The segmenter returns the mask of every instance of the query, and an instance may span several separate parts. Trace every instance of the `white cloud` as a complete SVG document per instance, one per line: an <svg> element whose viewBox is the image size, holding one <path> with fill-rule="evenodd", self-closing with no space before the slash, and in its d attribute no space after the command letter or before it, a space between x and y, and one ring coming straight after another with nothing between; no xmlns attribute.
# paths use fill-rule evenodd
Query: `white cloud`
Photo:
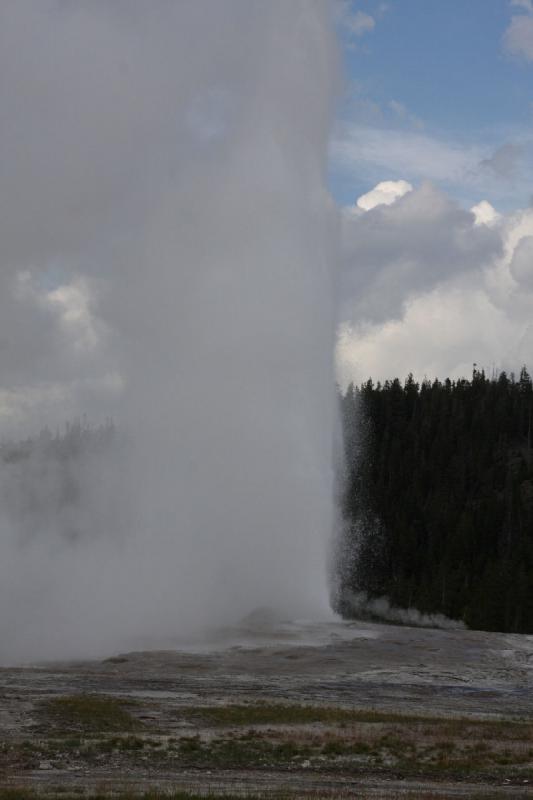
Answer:
<svg viewBox="0 0 533 800"><path fill-rule="evenodd" d="M410 112L404 104L396 100L392 99L388 104L389 109L401 120L408 123L414 127L420 129L424 127L423 121L418 117Z"/></svg>
<svg viewBox="0 0 533 800"><path fill-rule="evenodd" d="M512 17L511 21L504 35L504 48L512 55L523 58L529 61L533 60L533 15L518 15Z"/></svg>
<svg viewBox="0 0 533 800"><path fill-rule="evenodd" d="M383 181L376 185L372 190L358 198L357 205L361 210L368 211L380 205L390 205L407 193L413 190L413 186L408 182L404 180L396 181Z"/></svg>
<svg viewBox="0 0 533 800"><path fill-rule="evenodd" d="M337 5L337 16L340 24L348 36L358 38L365 34L374 30L376 23L374 18L369 14L359 9L354 11L351 0L342 0Z"/></svg>
<svg viewBox="0 0 533 800"><path fill-rule="evenodd" d="M476 225L493 225L499 220L501 216L491 204L487 200L483 200L473 206L470 210L474 215Z"/></svg>
<svg viewBox="0 0 533 800"><path fill-rule="evenodd" d="M344 219L344 244L345 262L343 292L344 303L337 347L339 380L344 386L351 380L401 378L412 372L419 378L469 376L474 362L489 371L502 368L518 371L523 363L533 366L533 208L501 216L487 201L481 201L468 212L461 209L444 194L425 186L424 191L415 190L388 207L382 206L358 216Z"/></svg>
<svg viewBox="0 0 533 800"><path fill-rule="evenodd" d="M344 184L350 176L356 185L377 183L385 173L391 180L403 179L413 183L428 180L450 191L465 203L472 204L476 197L485 196L498 205L516 207L525 204L529 199L533 177L533 138L530 130L517 128L505 132L509 140L494 144L501 135L501 131L472 142L441 138L419 130L400 128L397 122L388 124L384 114L365 117L358 108L351 110L357 117L338 125L331 142L330 153L333 168Z"/></svg>
<svg viewBox="0 0 533 800"><path fill-rule="evenodd" d="M447 281L454 275L478 271L500 253L501 241L499 232L487 226L476 226L474 214L462 208L447 195L427 182L416 189L408 192L390 205L379 204L364 213L343 215L343 255L341 320L361 324L365 321L374 323L401 317L406 303L415 295Z"/></svg>
<svg viewBox="0 0 533 800"><path fill-rule="evenodd" d="M373 17L362 11L358 10L349 18L346 24L350 33L356 36L360 36L367 32L372 31L375 27L375 21Z"/></svg>
<svg viewBox="0 0 533 800"><path fill-rule="evenodd" d="M401 319L388 321L381 325L353 327L345 324L341 326L337 349L337 355L340 381L345 385L351 380L359 382L369 377L381 381L395 377L405 378L411 371L419 379L469 376L474 362L489 367L502 362L520 332L520 326L509 321L504 312L493 305L483 289L450 286L435 289L410 301Z"/></svg>
<svg viewBox="0 0 533 800"><path fill-rule="evenodd" d="M533 236L526 236L520 239L514 251L510 264L510 270L511 274L516 281L524 287L525 286L529 291L533 291Z"/></svg>
<svg viewBox="0 0 533 800"><path fill-rule="evenodd" d="M91 297L87 282L83 278L69 284L61 285L45 293L43 300L56 310L69 341L79 351L94 351L100 343L103 326L93 315L91 311Z"/></svg>
<svg viewBox="0 0 533 800"><path fill-rule="evenodd" d="M367 126L347 123L338 132L332 144L332 156L334 161L344 169L360 175L361 169L367 170L369 166L394 175L406 175L411 179L422 179L451 182L456 181L464 181L467 176L474 171L485 154L479 147L468 147L438 139L419 132Z"/></svg>

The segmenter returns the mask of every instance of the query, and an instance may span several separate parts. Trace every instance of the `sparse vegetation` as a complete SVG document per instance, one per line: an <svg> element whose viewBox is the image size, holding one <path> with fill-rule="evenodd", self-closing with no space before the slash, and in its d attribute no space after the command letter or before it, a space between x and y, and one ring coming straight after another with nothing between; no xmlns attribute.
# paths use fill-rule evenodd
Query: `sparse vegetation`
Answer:
<svg viewBox="0 0 533 800"><path fill-rule="evenodd" d="M303 769L342 775L376 774L393 778L399 775L421 779L491 781L504 778L533 783L533 723L418 716L325 706L277 704L272 703L184 708L178 715L176 734L143 727L128 710L129 703L113 697L83 694L49 699L39 709L51 725L47 731L40 727L40 737L33 740L5 741L0 748L0 761L3 769L16 768L19 774L45 763L56 769L98 766L102 764L120 772L129 770L140 760L146 767L172 769L274 769L282 771ZM194 729L183 736L183 724ZM130 705L142 712L141 702Z"/></svg>
<svg viewBox="0 0 533 800"><path fill-rule="evenodd" d="M126 791L114 791L109 793L83 794L83 797L88 797L92 800L141 800L245 800L252 797L257 800L267 797L271 800L290 800L290 796L285 794L251 795L240 794L236 795L226 793L222 794L205 793L199 794L180 791L151 791L142 793ZM80 800L80 793L65 792L57 789L38 793L29 789L0 789L0 800L50 800L57 798L63 800Z"/></svg>
<svg viewBox="0 0 533 800"><path fill-rule="evenodd" d="M205 725L220 726L275 725L299 725L316 723L331 724L342 724L358 722L370 723L403 722L418 721L426 718L412 717L369 710L348 709L335 707L288 704L263 704L214 706L208 707L188 707L179 712L184 718L198 721Z"/></svg>
<svg viewBox="0 0 533 800"><path fill-rule="evenodd" d="M133 731L143 727L141 722L134 718L128 709L135 705L131 700L125 701L102 695L81 694L54 698L44 702L41 710L56 729L86 732L98 732Z"/></svg>

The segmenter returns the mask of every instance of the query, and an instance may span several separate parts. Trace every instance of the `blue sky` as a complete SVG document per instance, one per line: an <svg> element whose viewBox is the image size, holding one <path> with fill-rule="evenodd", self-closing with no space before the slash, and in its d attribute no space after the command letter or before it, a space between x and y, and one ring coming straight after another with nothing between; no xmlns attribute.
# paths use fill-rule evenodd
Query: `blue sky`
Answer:
<svg viewBox="0 0 533 800"><path fill-rule="evenodd" d="M338 29L343 46L345 85L331 142L330 183L334 197L343 209L343 259L338 361L341 382L414 373L418 377L469 376L474 362L488 370L519 370L524 363L532 367L533 349L533 0L338 0Z"/></svg>
<svg viewBox="0 0 533 800"><path fill-rule="evenodd" d="M529 0L421 0L389 0L385 2L356 0L343 4L341 35L344 45L346 84L339 110L339 124L332 151L331 185L334 196L341 205L348 205L380 180L404 178L415 184L429 178L466 205L486 199L503 211L529 204L533 183L533 40L528 39L533 13Z"/></svg>

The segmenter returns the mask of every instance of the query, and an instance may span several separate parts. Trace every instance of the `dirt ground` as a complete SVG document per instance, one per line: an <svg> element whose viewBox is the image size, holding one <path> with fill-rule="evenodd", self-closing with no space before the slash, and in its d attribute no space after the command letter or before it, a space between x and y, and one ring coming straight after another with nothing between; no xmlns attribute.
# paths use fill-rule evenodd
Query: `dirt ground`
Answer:
<svg viewBox="0 0 533 800"><path fill-rule="evenodd" d="M257 620L192 643L165 643L165 649L115 654L103 660L0 668L0 793L16 786L55 796L64 791L112 793L121 790L185 790L201 793L296 797L420 798L533 797L533 637L451 630L447 631L361 623L285 623Z"/></svg>

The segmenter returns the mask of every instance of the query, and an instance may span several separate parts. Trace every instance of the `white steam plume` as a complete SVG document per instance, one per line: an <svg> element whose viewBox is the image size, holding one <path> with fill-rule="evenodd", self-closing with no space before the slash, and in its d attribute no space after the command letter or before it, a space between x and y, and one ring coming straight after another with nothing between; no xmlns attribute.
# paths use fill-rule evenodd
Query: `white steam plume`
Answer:
<svg viewBox="0 0 533 800"><path fill-rule="evenodd" d="M124 437L104 455L82 455L67 468L77 490L66 499L69 514L28 514L28 474L50 483L57 496L56 474L35 454L16 504L0 510L0 660L95 655L237 619L257 606L272 605L288 615L324 614L328 607L325 554L332 523L333 370L336 219L325 186L327 143L337 67L330 5L322 0L150 0L71 0L7 0L0 11L0 120L6 133L0 143L2 279L7 292L25 276L25 313L32 316L32 358L22 372L29 336L10 337L13 378L0 375L2 389L38 404L52 385L59 388L43 416L53 422L74 409L96 420L112 413Z"/></svg>

